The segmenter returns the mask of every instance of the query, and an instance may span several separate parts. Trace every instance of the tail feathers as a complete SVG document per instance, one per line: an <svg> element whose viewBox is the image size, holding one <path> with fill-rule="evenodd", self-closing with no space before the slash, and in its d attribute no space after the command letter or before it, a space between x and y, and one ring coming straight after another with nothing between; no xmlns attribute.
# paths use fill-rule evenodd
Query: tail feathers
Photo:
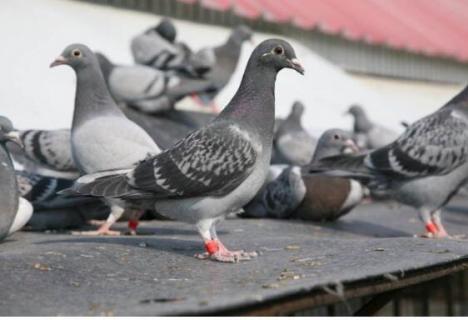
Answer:
<svg viewBox="0 0 468 320"><path fill-rule="evenodd" d="M365 183L375 178L374 174L371 171L364 163L366 155L339 155L321 159L318 163L311 164L304 168L303 173L306 174L315 174L319 173L331 176L344 177L358 180Z"/></svg>
<svg viewBox="0 0 468 320"><path fill-rule="evenodd" d="M61 194L72 195L76 195L98 197L103 197L127 199L142 199L149 198L152 194L133 188L128 182L127 173L131 170L118 170L116 171L109 171L86 175L79 178L71 188L61 191Z"/></svg>

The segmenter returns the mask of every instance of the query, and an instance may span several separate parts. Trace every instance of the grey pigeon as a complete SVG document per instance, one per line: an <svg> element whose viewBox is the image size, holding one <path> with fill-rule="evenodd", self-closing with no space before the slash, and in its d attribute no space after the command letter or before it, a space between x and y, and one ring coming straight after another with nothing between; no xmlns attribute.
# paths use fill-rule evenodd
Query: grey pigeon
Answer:
<svg viewBox="0 0 468 320"><path fill-rule="evenodd" d="M13 156L14 160L23 165L24 169L29 172L52 177L70 179L75 179L79 176L79 172L72 159L70 144L70 129L59 129L57 130L28 130L20 131L20 138L24 147L20 148L17 146L10 146L9 149Z"/></svg>
<svg viewBox="0 0 468 320"><path fill-rule="evenodd" d="M114 102L108 90L96 56L89 48L81 44L73 44L64 49L61 55L50 66L67 65L74 69L77 78L74 113L71 131L71 145L74 162L82 173L92 173L107 170L126 168L133 165L144 157L157 154L160 150L151 137L139 126L127 118ZM106 222L96 231L89 234L119 234L110 230L110 226L123 215L126 203L114 199L108 201L111 207L111 213ZM135 220L139 213L135 212ZM134 223L133 231L136 227Z"/></svg>
<svg viewBox="0 0 468 320"><path fill-rule="evenodd" d="M354 117L354 123L353 130L355 135L355 139L359 147L364 148L370 149L374 149L382 147L392 142L399 136L396 132L381 125L376 124L370 121L366 113L362 107L358 105L354 105L349 108L350 109L346 112Z"/></svg>
<svg viewBox="0 0 468 320"><path fill-rule="evenodd" d="M168 111L174 108L176 102L191 94L206 90L210 85L209 81L202 79L194 79L181 77L174 73L165 72L146 66L142 65L122 66L113 64L106 56L101 53L96 53L103 74L111 94L118 103L123 103L140 111L151 114L155 114Z"/></svg>
<svg viewBox="0 0 468 320"><path fill-rule="evenodd" d="M364 188L359 182L349 179L304 174L300 172L307 169L296 166L289 166L277 178L266 185L244 209L243 217L296 218L318 221L337 219L348 212L361 202L364 193ZM314 163L325 157L342 154L355 153L359 150L352 139L352 134L341 129L330 129L323 133L318 142L313 159Z"/></svg>
<svg viewBox="0 0 468 320"><path fill-rule="evenodd" d="M131 51L134 59L137 64L145 65L160 70L169 71L173 71L189 77L200 77L210 69L210 62L205 61L206 56L195 56L190 48L185 44L181 42L176 42L177 31L171 19L163 18L159 24L154 27L147 30L143 33L133 38L131 42Z"/></svg>
<svg viewBox="0 0 468 320"><path fill-rule="evenodd" d="M290 113L286 119L280 123L277 129L274 140L274 155L271 163L287 164L292 165L303 166L311 162L317 142L302 126L301 121L305 107L301 102L297 101L293 105Z"/></svg>
<svg viewBox="0 0 468 320"><path fill-rule="evenodd" d="M203 258L211 258L218 261L233 262L243 259L250 259L251 254L242 251L234 252L227 250L217 237L215 223L231 212L241 209L256 193L262 185L268 173L272 147L275 105L274 88L277 73L284 68L291 68L303 74L303 68L297 61L294 50L288 42L278 39L271 39L263 42L252 52L238 90L230 102L217 118L202 128L193 132L172 147L155 156L145 158L135 167L124 170L97 173L80 178L71 191L78 194L153 202L157 212L170 218L195 224L204 242L207 253L198 257Z"/></svg>
<svg viewBox="0 0 468 320"><path fill-rule="evenodd" d="M0 241L23 227L31 217L33 209L30 203L19 195L15 172L12 161L6 146L7 142L13 142L21 145L21 141L19 138L19 132L14 129L10 120L5 117L0 117L0 199L1 212L0 213Z"/></svg>
<svg viewBox="0 0 468 320"><path fill-rule="evenodd" d="M444 237L448 235L441 221L440 213L442 208L468 179L468 86L466 88L437 111L410 125L398 139L390 144L369 153L357 156L343 156L331 157L321 160L319 165L309 170L313 172L322 172L326 170L329 174L356 178L366 183L371 190L382 190L397 201L417 209L421 219L425 224L428 236L439 237Z"/></svg>
<svg viewBox="0 0 468 320"><path fill-rule="evenodd" d="M246 26L241 25L235 28L230 35L227 41L222 45L212 48L205 48L198 51L194 56L203 57L198 59L205 61L210 61L211 67L207 73L203 75L204 79L207 79L211 84L204 93L199 94L198 97L203 105L209 105L217 94L227 85L237 66L241 52L243 42L252 38L252 30Z"/></svg>

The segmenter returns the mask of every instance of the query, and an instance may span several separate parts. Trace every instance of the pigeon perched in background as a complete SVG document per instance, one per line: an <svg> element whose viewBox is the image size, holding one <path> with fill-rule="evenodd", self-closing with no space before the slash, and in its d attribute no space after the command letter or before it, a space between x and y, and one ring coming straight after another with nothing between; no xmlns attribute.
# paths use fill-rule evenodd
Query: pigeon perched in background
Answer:
<svg viewBox="0 0 468 320"><path fill-rule="evenodd" d="M252 35L252 30L246 26L242 25L235 28L231 33L228 39L224 44L217 47L202 49L195 53L195 56L204 57L199 59L206 61L210 61L211 67L209 71L202 78L209 80L212 85L203 93L197 95L201 104L205 105L209 105L217 94L227 85L237 66L240 57L242 45L244 41L251 39Z"/></svg>
<svg viewBox="0 0 468 320"><path fill-rule="evenodd" d="M165 72L143 65L123 66L115 65L105 56L101 53L96 53L102 72L108 86L110 92L116 102L121 102L140 111L151 114L155 114L171 110L174 106L176 102L191 94L205 90L211 85L207 80L184 78L172 73Z"/></svg>
<svg viewBox="0 0 468 320"><path fill-rule="evenodd" d="M241 216L246 217L295 218L318 221L327 220L335 220L350 211L361 201L364 194L364 189L360 183L354 180L324 176L302 174L301 171L306 171L306 167L302 168L298 166L288 166L277 178L266 185L248 205L244 207L244 211ZM359 150L352 139L351 133L338 129L329 129L319 138L312 164L325 157L342 154L355 153Z"/></svg>
<svg viewBox="0 0 468 320"><path fill-rule="evenodd" d="M297 61L294 50L285 40L271 39L263 42L252 52L238 90L230 102L217 118L204 127L193 132L172 147L155 156L145 158L137 165L126 170L118 170L98 173L81 177L69 192L83 195L113 197L129 200L153 202L156 211L167 217L195 224L204 242L207 253L198 257L203 258L208 257L218 261L231 262L250 258L253 254L242 251L232 252L225 248L216 235L215 223L227 214L239 210L252 198L263 184L268 172L272 148L275 106L274 87L277 73L284 68L291 68L303 74L303 68Z"/></svg>
<svg viewBox="0 0 468 320"><path fill-rule="evenodd" d="M171 20L167 18L163 18L159 24L154 27L147 30L143 33L133 38L131 42L131 51L134 59L137 64L145 65L159 70L168 71L174 71L186 76L193 77L200 77L210 68L210 61L205 61L206 57L202 56L195 56L190 48L185 44L181 42L176 42L177 32L175 26Z"/></svg>
<svg viewBox="0 0 468 320"><path fill-rule="evenodd" d="M10 120L5 117L0 117L0 182L0 204L1 208L0 217L0 241L23 227L31 217L33 209L30 203L19 195L14 168L12 161L6 146L7 142L13 142L21 145L21 141L19 136L19 132L15 130Z"/></svg>
<svg viewBox="0 0 468 320"><path fill-rule="evenodd" d="M66 129L59 129L57 130L28 130L20 131L20 139L24 147L20 148L17 146L9 146L9 149L12 154L14 160L21 164L26 171L57 178L75 179L80 175L72 159L70 144L70 130Z"/></svg>
<svg viewBox="0 0 468 320"><path fill-rule="evenodd" d="M274 139L274 154L272 159L272 163L285 164L303 166L309 163L312 159L317 142L303 127L301 123L301 119L303 115L305 107L301 102L297 101L292 106L289 116L279 124Z"/></svg>
<svg viewBox="0 0 468 320"><path fill-rule="evenodd" d="M80 44L72 44L65 48L61 55L50 66L67 65L74 69L77 78L74 113L71 131L71 143L73 158L75 163L82 173L93 173L105 170L128 168L144 157L157 154L160 150L153 140L143 129L127 118L114 102L108 90L96 56L87 46ZM127 204L116 199L108 200L111 207L111 213L105 223L95 232L90 232L86 234L105 235L114 235L120 233L110 230L110 226L121 217ZM129 227L134 233L141 210L135 212L134 218L130 220Z"/></svg>
<svg viewBox="0 0 468 320"><path fill-rule="evenodd" d="M358 105L354 105L349 108L350 109L346 112L354 117L354 123L353 130L355 135L355 139L359 147L364 148L370 149L374 149L382 147L394 141L399 135L399 134L394 131L380 125L371 122L362 107Z"/></svg>
<svg viewBox="0 0 468 320"><path fill-rule="evenodd" d="M310 168L311 172L321 172L325 171L329 174L355 178L364 182L372 189L382 190L397 201L417 209L421 219L426 226L427 236L438 237L444 237L448 235L441 221L440 213L442 208L468 179L468 86L466 88L437 111L410 125L404 133L393 143L363 155L355 156L339 156L322 159L317 166Z"/></svg>

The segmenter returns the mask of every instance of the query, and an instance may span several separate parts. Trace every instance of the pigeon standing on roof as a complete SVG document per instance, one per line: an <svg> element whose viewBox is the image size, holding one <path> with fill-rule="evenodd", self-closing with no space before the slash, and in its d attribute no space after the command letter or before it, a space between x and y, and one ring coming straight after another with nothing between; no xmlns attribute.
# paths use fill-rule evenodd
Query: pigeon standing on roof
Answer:
<svg viewBox="0 0 468 320"><path fill-rule="evenodd" d="M0 199L0 240L15 232L23 227L31 217L33 209L30 203L19 195L16 179L14 167L6 145L10 141L21 145L18 131L14 130L12 123L7 117L0 117Z"/></svg>
<svg viewBox="0 0 468 320"><path fill-rule="evenodd" d="M356 136L355 138L357 142L359 147L364 148L370 149L374 149L382 147L392 142L399 136L396 132L385 127L374 123L370 121L366 113L362 107L358 105L352 105L346 113L353 115L354 119L353 131Z"/></svg>
<svg viewBox="0 0 468 320"><path fill-rule="evenodd" d="M317 142L302 126L301 121L305 108L303 104L297 101L293 105L290 113L286 119L280 123L276 132L274 140L274 155L271 163L277 163L301 166L308 164L312 159Z"/></svg>
<svg viewBox="0 0 468 320"><path fill-rule="evenodd" d="M93 173L105 170L128 168L147 156L158 154L160 150L151 137L139 126L127 118L114 102L108 90L96 56L87 46L80 44L72 44L65 48L61 55L50 66L67 65L74 69L77 78L74 113L71 131L71 145L74 162L82 173ZM111 207L111 213L106 221L94 234L102 235L119 233L110 230L110 226L121 217L127 204L116 199L108 200ZM136 227L137 212L134 219L132 219L131 228L133 232Z"/></svg>
<svg viewBox="0 0 468 320"><path fill-rule="evenodd" d="M302 168L298 166L289 166L277 178L266 185L248 205L244 207L243 217L254 217L259 218L263 217L278 218L297 218L317 221L337 219L351 210L361 201L364 194L364 187L356 180L323 176L302 174L301 170L306 172L306 167ZM312 162L314 163L325 157L342 154L357 153L357 147L353 141L351 133L338 129L330 129L323 133L318 142Z"/></svg>
<svg viewBox="0 0 468 320"><path fill-rule="evenodd" d="M209 71L202 77L210 81L211 85L204 93L198 94L198 97L203 105L209 105L215 97L227 84L231 78L237 66L240 56L243 42L252 38L252 30L246 26L242 25L235 28L231 33L228 39L224 44L217 47L200 49L194 56L204 57L206 58L199 58L204 61L210 61L211 67Z"/></svg>
<svg viewBox="0 0 468 320"><path fill-rule="evenodd" d="M70 143L70 130L66 129L60 129L56 130L28 130L20 131L20 139L24 147L20 148L14 144L8 147L13 156L14 160L23 165L24 169L29 172L52 177L60 178L75 179L79 176L79 172L72 159Z"/></svg>
<svg viewBox="0 0 468 320"><path fill-rule="evenodd" d="M370 189L383 190L394 199L418 210L421 219L425 225L428 237L448 237L440 217L441 209L468 179L468 86L466 88L437 111L410 125L400 137L392 143L363 155L355 156L339 156L322 159L319 165L309 170L313 172L321 172L325 171L329 174L351 177L361 180L368 184Z"/></svg>
<svg viewBox="0 0 468 320"><path fill-rule="evenodd" d="M219 239L216 232L216 223L229 213L237 211L250 201L263 184L268 172L272 148L275 105L274 91L277 72L284 68L291 68L303 74L303 68L297 61L294 50L288 42L278 39L271 39L263 42L252 52L238 90L230 102L216 119L200 129L190 134L172 147L155 156L145 158L137 165L126 170L103 172L80 178L70 192L85 195L111 197L136 201L153 201L157 212L168 217L196 225L205 245L207 253L198 257L226 262L233 262L243 259L249 259L253 254L242 251L233 252L226 249Z"/></svg>
<svg viewBox="0 0 468 320"><path fill-rule="evenodd" d="M141 65L126 66L114 65L106 56L101 53L96 53L102 72L112 96L118 103L122 102L129 106L146 113L153 114L169 111L174 107L176 102L191 94L204 90L210 85L207 80L201 79L184 78L174 73L165 72L147 66Z"/></svg>

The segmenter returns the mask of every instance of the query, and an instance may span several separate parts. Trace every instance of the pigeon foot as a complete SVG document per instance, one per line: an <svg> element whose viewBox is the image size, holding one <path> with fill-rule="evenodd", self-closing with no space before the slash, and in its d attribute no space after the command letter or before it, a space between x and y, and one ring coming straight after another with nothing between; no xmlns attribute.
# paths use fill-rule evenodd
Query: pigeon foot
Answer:
<svg viewBox="0 0 468 320"><path fill-rule="evenodd" d="M220 262L235 263L241 261L252 260L250 259L259 255L255 252L247 252L243 250L234 251L230 251L218 240L211 240L205 242L205 247L207 252L200 254L195 255L196 258L201 259L209 259Z"/></svg>
<svg viewBox="0 0 468 320"><path fill-rule="evenodd" d="M80 235L95 236L117 236L121 235L121 232L120 231L116 231L110 230L110 225L108 224L104 224L97 230L90 231L72 232L72 234Z"/></svg>
<svg viewBox="0 0 468 320"><path fill-rule="evenodd" d="M106 220L102 220L92 219L87 221L87 224L94 226L101 226L105 224L106 222Z"/></svg>

